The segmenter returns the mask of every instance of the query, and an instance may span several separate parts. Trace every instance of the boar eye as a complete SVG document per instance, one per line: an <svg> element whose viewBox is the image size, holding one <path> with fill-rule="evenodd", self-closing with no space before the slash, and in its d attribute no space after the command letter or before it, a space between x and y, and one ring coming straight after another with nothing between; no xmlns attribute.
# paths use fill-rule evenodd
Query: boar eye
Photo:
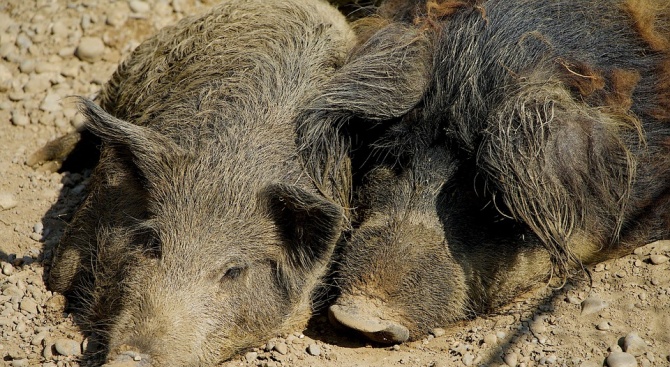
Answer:
<svg viewBox="0 0 670 367"><path fill-rule="evenodd" d="M225 273L222 277L221 280L222 282L230 280L233 280L239 277L242 273L244 269L243 267L232 267L228 269L227 269Z"/></svg>

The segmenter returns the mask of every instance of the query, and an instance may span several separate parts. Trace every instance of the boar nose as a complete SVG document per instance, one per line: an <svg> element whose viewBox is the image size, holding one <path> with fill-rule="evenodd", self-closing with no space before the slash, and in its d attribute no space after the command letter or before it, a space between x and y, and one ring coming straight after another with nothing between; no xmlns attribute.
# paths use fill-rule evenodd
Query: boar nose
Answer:
<svg viewBox="0 0 670 367"><path fill-rule="evenodd" d="M390 344L403 343L409 339L409 332L408 328L388 317L388 315L383 315L383 311L378 308L371 307L371 303L361 299L349 299L346 303L340 302L329 307L329 318L331 323L359 331L366 337L371 340L379 343Z"/></svg>
<svg viewBox="0 0 670 367"><path fill-rule="evenodd" d="M141 353L134 351L132 347L125 345L118 348L124 351L111 356L108 358L108 362L101 367L152 367L151 361L150 357L146 354Z"/></svg>

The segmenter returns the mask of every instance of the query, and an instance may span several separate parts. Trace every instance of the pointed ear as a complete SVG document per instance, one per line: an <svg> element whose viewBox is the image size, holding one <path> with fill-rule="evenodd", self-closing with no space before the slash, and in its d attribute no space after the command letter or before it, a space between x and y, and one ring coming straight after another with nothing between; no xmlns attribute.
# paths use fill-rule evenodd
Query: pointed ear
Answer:
<svg viewBox="0 0 670 367"><path fill-rule="evenodd" d="M344 223L344 212L340 207L316 195L295 186L280 184L272 184L263 189L263 196L265 200L270 214L279 229L280 235L286 246L286 254L288 265L293 269L311 273L320 271L329 261L342 231Z"/></svg>
<svg viewBox="0 0 670 367"><path fill-rule="evenodd" d="M159 167L161 158L181 150L172 140L147 127L136 125L112 116L88 99L80 98L78 104L80 111L86 118L85 128L101 139L104 144L120 152L120 156L127 156L129 152L132 161L145 175L149 175Z"/></svg>
<svg viewBox="0 0 670 367"><path fill-rule="evenodd" d="M430 44L426 35L415 27L411 27L402 23L392 23L379 29L353 51L345 65L337 71L316 102L316 109L331 111L340 111L349 117L357 117L374 120L386 120L401 116L417 105L423 96L429 82L432 59Z"/></svg>

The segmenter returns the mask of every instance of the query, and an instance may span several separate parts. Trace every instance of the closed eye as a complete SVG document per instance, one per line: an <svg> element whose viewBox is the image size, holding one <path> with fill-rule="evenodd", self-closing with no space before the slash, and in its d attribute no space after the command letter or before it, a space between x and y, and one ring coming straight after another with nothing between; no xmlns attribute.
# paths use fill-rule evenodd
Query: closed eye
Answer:
<svg viewBox="0 0 670 367"><path fill-rule="evenodd" d="M244 269L243 267L232 267L228 269L227 269L224 275L222 276L221 281L226 281L233 280L239 277L242 273Z"/></svg>

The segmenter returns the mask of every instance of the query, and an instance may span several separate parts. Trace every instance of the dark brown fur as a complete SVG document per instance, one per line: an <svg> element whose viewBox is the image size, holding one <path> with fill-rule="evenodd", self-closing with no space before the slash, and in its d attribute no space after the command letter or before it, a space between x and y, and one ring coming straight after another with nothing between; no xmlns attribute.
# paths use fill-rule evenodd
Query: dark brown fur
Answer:
<svg viewBox="0 0 670 367"><path fill-rule="evenodd" d="M481 11L462 2L445 2L444 8L435 7L431 16L416 10L425 23L404 15L394 22L413 25L426 35L432 55L430 81L420 102L403 117L371 122L363 112L351 118L347 132L353 131L368 149L361 148L353 153L367 155L357 187L358 220L342 255L338 280L343 289L339 300L330 309L334 320L377 341L391 343L422 337L432 327L441 326L480 312L486 312L534 285L553 279L561 281L586 264L620 256L645 243L670 237L668 197L670 177L668 105L667 3L659 1L559 0L547 1L483 1ZM386 37L395 24L390 24L368 39ZM399 78L417 71L409 68Z"/></svg>

